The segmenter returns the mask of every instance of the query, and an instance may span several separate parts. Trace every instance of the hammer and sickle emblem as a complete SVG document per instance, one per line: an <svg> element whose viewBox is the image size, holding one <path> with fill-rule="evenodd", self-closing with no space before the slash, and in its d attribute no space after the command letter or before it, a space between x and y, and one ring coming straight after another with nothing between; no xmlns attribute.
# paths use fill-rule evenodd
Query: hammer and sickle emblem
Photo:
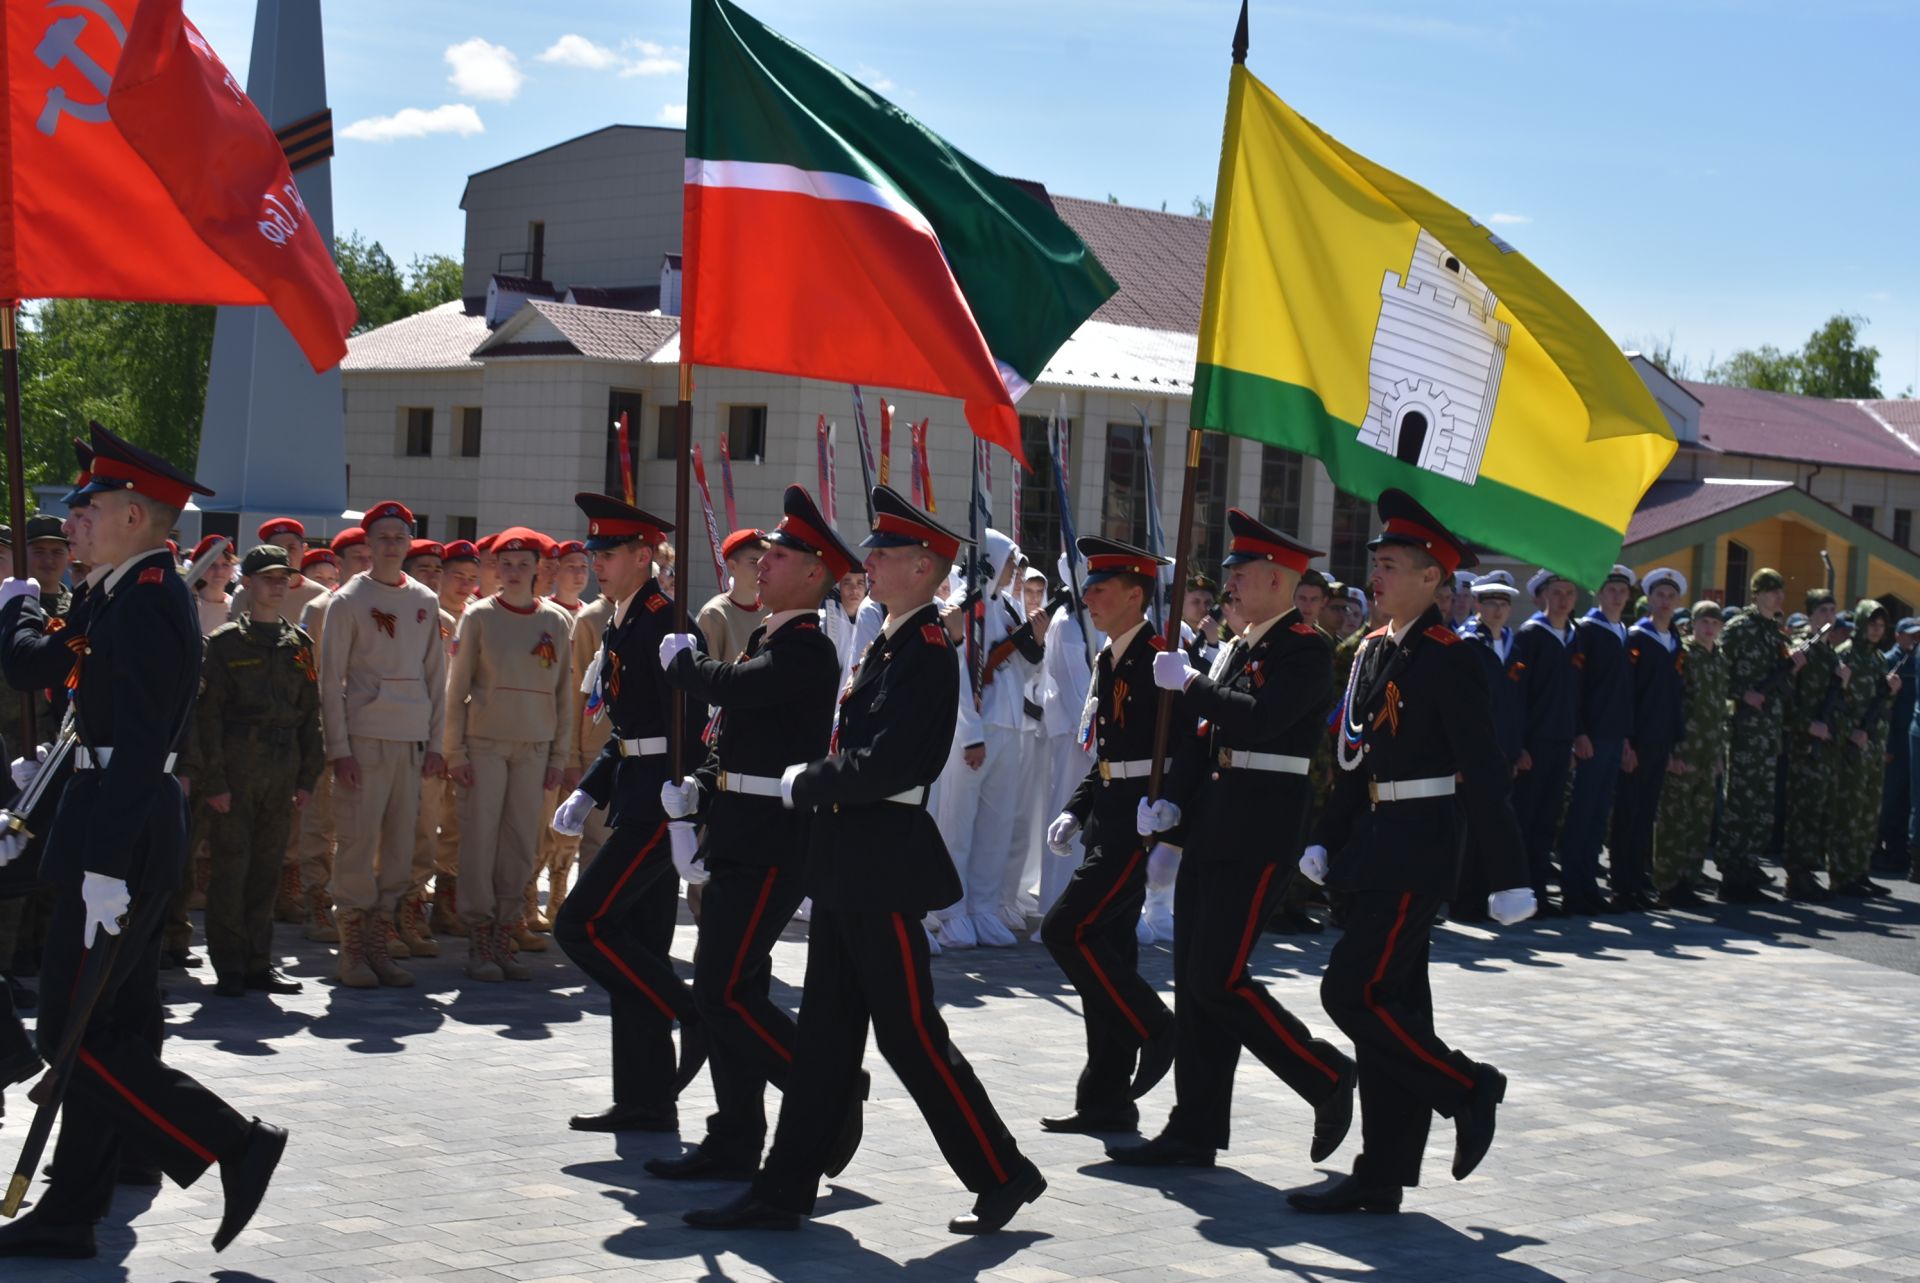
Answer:
<svg viewBox="0 0 1920 1283"><path fill-rule="evenodd" d="M42 133L53 137L63 113L93 124L110 120L106 99L113 75L78 44L90 21L85 15L76 15L52 20L35 51L36 58L51 71L70 62L101 96L97 103L70 98L65 89L57 85L49 88L35 127ZM48 8L81 9L98 17L112 33L118 46L124 47L127 29L105 0L49 0Z"/></svg>

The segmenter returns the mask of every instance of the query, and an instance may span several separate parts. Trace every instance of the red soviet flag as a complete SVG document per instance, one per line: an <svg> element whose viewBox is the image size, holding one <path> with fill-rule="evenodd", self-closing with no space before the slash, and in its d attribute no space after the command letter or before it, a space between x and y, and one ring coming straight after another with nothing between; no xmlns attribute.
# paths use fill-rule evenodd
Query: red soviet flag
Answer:
<svg viewBox="0 0 1920 1283"><path fill-rule="evenodd" d="M138 0L92 0L85 4L48 5L40 0L1 0L0 73L5 75L5 113L0 115L0 300L85 297L132 301L259 305L268 302L262 291L203 242L152 170L130 147L109 115L108 93Z"/></svg>
<svg viewBox="0 0 1920 1283"><path fill-rule="evenodd" d="M317 371L336 366L346 353L346 341L358 312L325 244L301 198L278 138L199 32L185 18L179 0L144 0L137 9L107 101L114 125L171 196L180 213L205 244L262 293Z"/></svg>

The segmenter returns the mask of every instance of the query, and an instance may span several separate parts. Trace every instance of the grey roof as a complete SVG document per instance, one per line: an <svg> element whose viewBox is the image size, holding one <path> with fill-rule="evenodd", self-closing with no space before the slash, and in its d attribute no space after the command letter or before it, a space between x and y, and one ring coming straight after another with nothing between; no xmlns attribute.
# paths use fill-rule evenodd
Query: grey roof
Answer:
<svg viewBox="0 0 1920 1283"><path fill-rule="evenodd" d="M643 363L678 333L679 318L657 314L529 299L513 317L472 351L479 358L520 355L564 355L571 352L590 359Z"/></svg>
<svg viewBox="0 0 1920 1283"><path fill-rule="evenodd" d="M474 348L489 335L484 317L466 314L462 302L455 300L349 338L348 353L340 368L347 371L403 371L479 369L480 363L471 358Z"/></svg>

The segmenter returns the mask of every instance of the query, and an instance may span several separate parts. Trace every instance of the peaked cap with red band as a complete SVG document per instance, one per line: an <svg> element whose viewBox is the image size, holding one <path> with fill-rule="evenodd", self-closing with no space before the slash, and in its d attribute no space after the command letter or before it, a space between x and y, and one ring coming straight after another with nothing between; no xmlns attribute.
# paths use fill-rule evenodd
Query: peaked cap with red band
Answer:
<svg viewBox="0 0 1920 1283"><path fill-rule="evenodd" d="M924 547L937 556L950 560L957 555L960 547L971 542L941 525L889 486L874 486L872 493L874 516L871 532L861 543L861 547Z"/></svg>
<svg viewBox="0 0 1920 1283"><path fill-rule="evenodd" d="M424 539L415 539L411 544L408 552L402 563L424 557L444 558L444 549L443 545L435 541Z"/></svg>
<svg viewBox="0 0 1920 1283"><path fill-rule="evenodd" d="M662 543L673 530L672 525L638 508L606 495L590 492L582 492L575 495L575 502L589 522L585 547L590 551L605 551L629 542L640 541L652 546Z"/></svg>
<svg viewBox="0 0 1920 1283"><path fill-rule="evenodd" d="M1076 549L1087 561L1087 573L1082 583L1083 588L1090 588L1116 575L1129 574L1142 576L1156 582L1158 570L1171 562L1137 547L1102 537L1086 536L1076 540Z"/></svg>
<svg viewBox="0 0 1920 1283"><path fill-rule="evenodd" d="M442 557L444 565L460 561L479 561L479 551L471 540L455 540L443 545Z"/></svg>
<svg viewBox="0 0 1920 1283"><path fill-rule="evenodd" d="M538 557L544 557L551 542L545 535L526 527L511 527L493 537L492 551L496 554L512 552L532 552Z"/></svg>
<svg viewBox="0 0 1920 1283"><path fill-rule="evenodd" d="M83 439L76 437L71 439L78 470L73 486L75 490L83 489L91 480L91 467L93 456L93 450Z"/></svg>
<svg viewBox="0 0 1920 1283"><path fill-rule="evenodd" d="M384 501L375 505L364 513L361 524L364 529L370 529L376 522L386 519L398 519L404 521L410 528L415 526L415 517L409 508L397 501Z"/></svg>
<svg viewBox="0 0 1920 1283"><path fill-rule="evenodd" d="M366 543L366 532L363 526L351 526L340 531L333 537L328 546L336 554L342 554L348 547L361 546Z"/></svg>
<svg viewBox="0 0 1920 1283"><path fill-rule="evenodd" d="M729 559L744 546L751 545L764 547L769 541L767 533L756 529L743 529L732 532L722 542L722 559Z"/></svg>
<svg viewBox="0 0 1920 1283"><path fill-rule="evenodd" d="M258 528L257 535L261 542L269 542L278 535L292 534L305 540L305 531L303 523L291 517L277 517L264 523Z"/></svg>
<svg viewBox="0 0 1920 1283"><path fill-rule="evenodd" d="M173 508L185 508L194 495L212 496L215 492L201 485L160 457L123 440L97 422L89 424L93 454L89 479L64 498L68 506L97 494L112 492L132 492Z"/></svg>
<svg viewBox="0 0 1920 1283"><path fill-rule="evenodd" d="M1305 572L1311 559L1322 555L1321 551L1312 549L1263 524L1244 511L1236 508L1228 511L1230 546L1221 563L1224 568L1259 561L1269 561L1300 574Z"/></svg>
<svg viewBox="0 0 1920 1283"><path fill-rule="evenodd" d="M339 566L339 556L330 548L320 547L308 549L303 555L300 568L303 571L317 565L326 565Z"/></svg>
<svg viewBox="0 0 1920 1283"><path fill-rule="evenodd" d="M803 486L793 484L786 487L783 498L783 517L778 526L763 536L767 542L815 555L821 559L831 579L837 581L861 565L861 557L842 540L822 516L811 495Z"/></svg>
<svg viewBox="0 0 1920 1283"><path fill-rule="evenodd" d="M1378 509L1382 524L1381 533L1368 544L1369 550L1388 545L1414 547L1424 551L1438 562L1446 575L1451 576L1457 571L1473 568L1479 563L1465 543L1450 532L1409 494L1399 490L1386 490L1378 498Z"/></svg>

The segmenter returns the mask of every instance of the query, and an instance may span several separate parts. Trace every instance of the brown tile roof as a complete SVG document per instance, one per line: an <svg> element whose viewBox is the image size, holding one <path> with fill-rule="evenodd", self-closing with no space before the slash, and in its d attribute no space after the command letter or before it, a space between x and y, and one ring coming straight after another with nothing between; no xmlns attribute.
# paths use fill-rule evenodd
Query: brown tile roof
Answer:
<svg viewBox="0 0 1920 1283"><path fill-rule="evenodd" d="M660 288L658 284L608 287L578 285L569 287L563 301L580 305L638 311L656 311L660 304Z"/></svg>
<svg viewBox="0 0 1920 1283"><path fill-rule="evenodd" d="M1855 403L1884 428L1920 451L1920 400L1899 399L1895 400L1864 400Z"/></svg>
<svg viewBox="0 0 1920 1283"><path fill-rule="evenodd" d="M1860 404L1687 381L1682 385L1702 403L1700 423L1702 444L1723 453L1792 460L1812 464L1920 473L1920 445L1893 431Z"/></svg>
<svg viewBox="0 0 1920 1283"><path fill-rule="evenodd" d="M1095 312L1092 319L1123 325L1197 334L1200 320L1210 220L1077 198L1054 195L1050 199L1056 213L1083 239L1121 289Z"/></svg>
<svg viewBox="0 0 1920 1283"><path fill-rule="evenodd" d="M560 303L531 298L509 323L474 350L475 357L523 355L565 355L571 352L592 359L645 362L678 333L678 318L631 311ZM552 331L544 332L534 321L545 321ZM557 331L557 339L548 336Z"/></svg>
<svg viewBox="0 0 1920 1283"><path fill-rule="evenodd" d="M1706 480L1676 481L1658 481L1648 489L1625 532L1624 543L1628 548L1637 543L1665 535L1684 526L1713 517L1793 488L1792 484L1784 481L1761 482Z"/></svg>

